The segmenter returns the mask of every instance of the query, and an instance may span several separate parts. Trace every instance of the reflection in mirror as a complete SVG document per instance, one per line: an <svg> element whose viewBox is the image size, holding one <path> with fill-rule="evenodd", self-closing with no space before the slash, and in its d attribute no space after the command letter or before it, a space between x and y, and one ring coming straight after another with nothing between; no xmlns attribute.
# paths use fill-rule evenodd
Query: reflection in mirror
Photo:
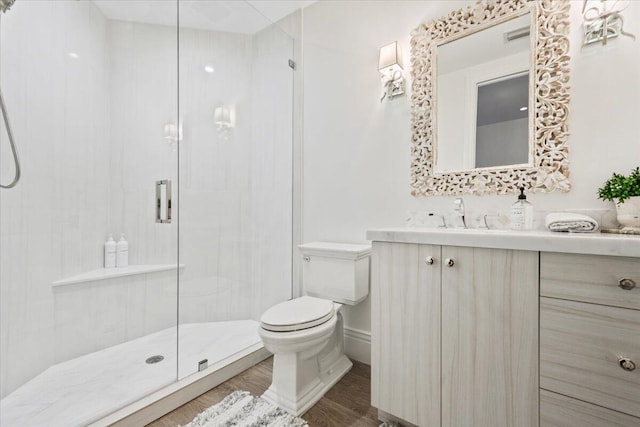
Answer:
<svg viewBox="0 0 640 427"><path fill-rule="evenodd" d="M529 163L528 126L528 91L529 72L521 73L480 83L477 86L477 114L475 138L475 168L522 164Z"/></svg>
<svg viewBox="0 0 640 427"><path fill-rule="evenodd" d="M471 170L481 168L532 164L532 138L529 131L532 127L533 118L530 114L530 85L531 43L530 36L532 21L530 12L507 21L452 41L446 40L436 46L436 89L437 97L436 110L435 149L436 155L434 168L436 173Z"/></svg>

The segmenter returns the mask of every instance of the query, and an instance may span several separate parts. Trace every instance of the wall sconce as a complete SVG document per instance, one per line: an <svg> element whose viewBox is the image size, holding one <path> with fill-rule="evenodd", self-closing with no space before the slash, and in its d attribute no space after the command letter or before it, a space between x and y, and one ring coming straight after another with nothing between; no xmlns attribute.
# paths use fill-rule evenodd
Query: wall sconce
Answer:
<svg viewBox="0 0 640 427"><path fill-rule="evenodd" d="M231 111L229 107L225 106L220 106L215 108L214 115L214 122L217 126L219 130L223 130L228 129L232 127L231 115Z"/></svg>
<svg viewBox="0 0 640 427"><path fill-rule="evenodd" d="M224 140L228 140L230 132L233 127L234 116L232 118L232 111L230 107L223 105L215 108L214 113L214 122L217 127L219 137Z"/></svg>
<svg viewBox="0 0 640 427"><path fill-rule="evenodd" d="M382 75L382 79L385 88L385 92L380 100L381 102L385 97L389 99L405 94L405 83L402 74L403 70L402 53L401 48L396 41L380 48L379 61L379 71Z"/></svg>
<svg viewBox="0 0 640 427"><path fill-rule="evenodd" d="M635 41L635 36L623 30L624 21L621 12L629 6L629 1L623 2L617 1L601 0L597 1L584 0L582 12L584 19L583 27L584 31L584 38L583 47L601 41L603 45L607 44L608 39L617 37L623 35L630 37ZM588 7L588 3L595 3ZM610 8L607 6L611 4Z"/></svg>
<svg viewBox="0 0 640 427"><path fill-rule="evenodd" d="M182 135L181 128L174 124L166 124L164 127L164 139L167 140L171 149L175 151L177 147L177 143L182 140Z"/></svg>

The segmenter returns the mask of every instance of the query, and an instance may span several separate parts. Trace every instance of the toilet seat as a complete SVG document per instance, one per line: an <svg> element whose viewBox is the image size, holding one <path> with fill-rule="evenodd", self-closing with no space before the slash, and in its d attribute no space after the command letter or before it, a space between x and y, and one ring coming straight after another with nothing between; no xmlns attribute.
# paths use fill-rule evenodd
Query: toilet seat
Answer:
<svg viewBox="0 0 640 427"><path fill-rule="evenodd" d="M261 318L261 325L263 329L275 332L288 332L311 328L323 324L332 318L335 314L334 304L332 301L306 296L287 301L276 305L265 311Z"/></svg>

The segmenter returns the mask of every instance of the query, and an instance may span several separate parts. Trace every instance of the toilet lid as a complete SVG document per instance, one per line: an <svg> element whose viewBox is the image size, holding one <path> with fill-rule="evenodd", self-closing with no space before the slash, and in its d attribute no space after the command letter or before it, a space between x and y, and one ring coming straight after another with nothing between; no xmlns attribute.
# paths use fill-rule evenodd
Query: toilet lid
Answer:
<svg viewBox="0 0 640 427"><path fill-rule="evenodd" d="M292 331L310 328L324 323L333 317L335 312L333 302L328 300L306 296L301 297L278 304L270 308L262 315L261 320L262 327L267 330L279 332Z"/></svg>

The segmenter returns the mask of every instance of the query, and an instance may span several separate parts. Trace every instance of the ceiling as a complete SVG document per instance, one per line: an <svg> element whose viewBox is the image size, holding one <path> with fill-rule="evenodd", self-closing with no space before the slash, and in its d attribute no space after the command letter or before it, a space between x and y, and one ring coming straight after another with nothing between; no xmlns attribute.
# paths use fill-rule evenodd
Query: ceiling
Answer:
<svg viewBox="0 0 640 427"><path fill-rule="evenodd" d="M247 1L237 0L179 0L180 23L182 27L225 32L247 34L254 34L293 12L313 3L317 0L251 0ZM177 0L92 0L108 19L132 22L172 26L176 24L177 16Z"/></svg>

